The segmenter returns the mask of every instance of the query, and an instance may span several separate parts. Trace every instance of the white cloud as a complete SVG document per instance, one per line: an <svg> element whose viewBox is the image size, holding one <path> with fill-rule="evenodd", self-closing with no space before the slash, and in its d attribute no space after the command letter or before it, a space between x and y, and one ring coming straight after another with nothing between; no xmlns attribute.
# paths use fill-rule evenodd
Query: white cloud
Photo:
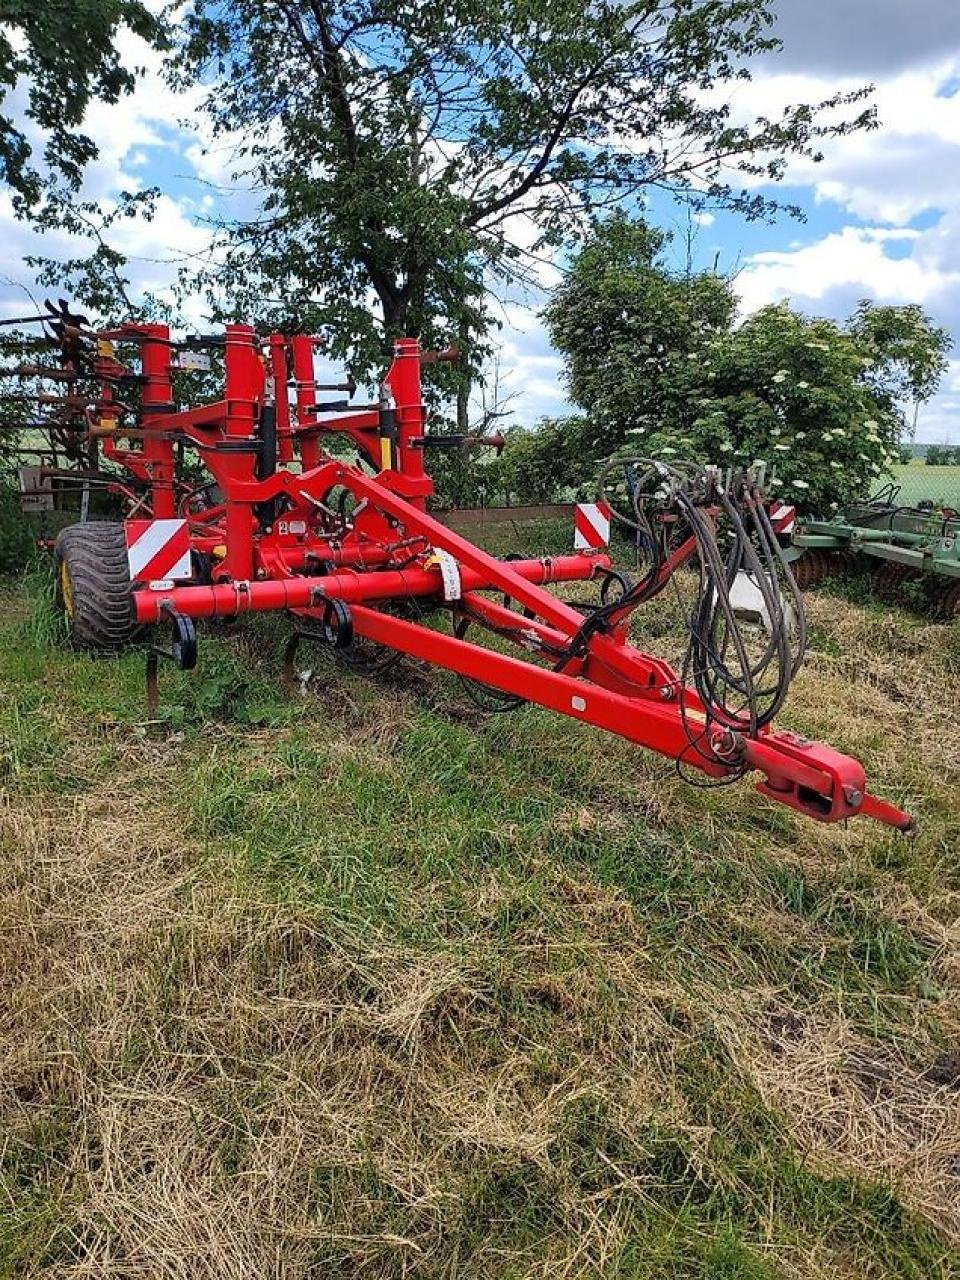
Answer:
<svg viewBox="0 0 960 1280"><path fill-rule="evenodd" d="M759 253L748 258L736 282L745 315L769 303L786 299L807 312L841 318L848 316L861 297L888 304L923 304L936 322L960 333L960 215L954 213L926 232L847 227L806 246L779 251ZM960 406L955 395L960 391L960 360L952 362L940 395L920 412L917 439L928 441L960 440ZM886 248L897 243L911 245L912 251L908 257L890 258Z"/></svg>
<svg viewBox="0 0 960 1280"><path fill-rule="evenodd" d="M960 54L953 52L933 66L903 70L878 84L871 97L877 108L881 127L873 131L862 131L828 142L822 162L797 157L788 163L787 184L812 188L818 201L833 201L860 218L902 225L928 209L960 208L960 102L960 95L949 97L942 95L942 87L960 75ZM838 91L854 91L863 81L796 73L758 75L753 81L740 83L729 100L736 120L743 122L763 115L774 117L792 103L824 101Z"/></svg>
<svg viewBox="0 0 960 1280"><path fill-rule="evenodd" d="M927 236L915 232L895 233L883 229L847 227L805 247L757 253L748 258L736 284L745 313L771 302L787 298L803 302L818 302L839 290L887 303L927 303L960 284L960 272L944 272L932 252L922 250ZM907 241L919 246L909 257L890 258L884 248L891 241Z"/></svg>
<svg viewBox="0 0 960 1280"><path fill-rule="evenodd" d="M133 92L116 104L92 103L81 128L97 142L99 155L86 169L80 199L97 203L105 214L115 208L122 192L137 192L151 185L168 185L156 176L181 166L186 174L193 170L186 153L198 136L187 122L196 117L199 93L172 94L161 75L161 57L129 32L120 32L118 45L123 63L144 68ZM202 204L188 196L164 194L157 201L151 218L120 218L108 234L110 244L128 257L132 294L168 290L180 264L209 250L210 234L197 219ZM0 284L0 306L7 315L18 313L23 304L23 285L32 288L32 273L21 261L26 254L60 259L89 253L91 243L55 230L41 235L15 218L11 200L5 192L0 195L0 235L4 240L6 272ZM29 119L22 123L38 155L43 145Z"/></svg>
<svg viewBox="0 0 960 1280"><path fill-rule="evenodd" d="M804 309L836 317L847 315L860 297L884 303L921 303L938 322L960 333L960 95L944 92L960 76L960 51L939 51L939 56L890 74L879 83L874 94L881 128L830 141L822 164L803 159L791 161L786 180L790 188L808 188L817 204L837 206L850 222L818 239L748 256L736 283L746 312L786 297ZM838 89L857 88L855 79L797 73L762 76L738 88L734 106L738 119L761 113L775 115L790 102L823 100ZM944 393L921 417L921 438L960 437L960 407ZM910 225L923 215L927 225Z"/></svg>

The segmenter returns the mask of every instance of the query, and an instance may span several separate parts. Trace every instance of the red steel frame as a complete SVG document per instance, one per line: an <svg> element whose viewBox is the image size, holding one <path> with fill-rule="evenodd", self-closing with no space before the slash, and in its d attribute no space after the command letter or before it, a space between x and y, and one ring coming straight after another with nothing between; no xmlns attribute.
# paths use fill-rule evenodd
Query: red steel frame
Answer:
<svg viewBox="0 0 960 1280"><path fill-rule="evenodd" d="M762 793L823 823L865 815L906 831L913 824L908 814L868 794L863 765L831 748L786 731L764 729L753 739L708 719L696 693L685 687L669 664L628 644L629 608L613 616L607 630L584 634L584 616L546 589L551 583L587 580L611 568L605 554L580 553L548 559L500 561L437 521L425 509L433 487L425 466L425 413L421 392L421 353L416 339L398 339L378 404L319 415L313 356L320 340L306 335L260 340L250 326L227 325L224 342L225 394L222 401L179 412L173 402L171 338L163 325L127 325L103 337L140 345L142 378L141 423L127 434L140 448L119 446L124 431L102 432L105 453L147 487L154 519L183 515L189 522L192 547L209 571L203 585L133 584L137 620L150 625L174 613L195 619L281 609L306 618L322 618L334 600L348 605L355 634L603 729L720 779L755 769ZM511 656L390 613L390 604L414 599L449 607L456 616L492 628L519 646L521 656ZM177 444L193 448L223 494L223 502L196 509L194 493L177 479ZM322 447L332 432L354 444L362 463L341 462ZM355 505L348 526L334 519L327 499L346 490ZM664 577L696 552L692 538L663 566ZM483 592L501 594L529 616L490 600ZM709 741L701 745L690 725L702 725Z"/></svg>

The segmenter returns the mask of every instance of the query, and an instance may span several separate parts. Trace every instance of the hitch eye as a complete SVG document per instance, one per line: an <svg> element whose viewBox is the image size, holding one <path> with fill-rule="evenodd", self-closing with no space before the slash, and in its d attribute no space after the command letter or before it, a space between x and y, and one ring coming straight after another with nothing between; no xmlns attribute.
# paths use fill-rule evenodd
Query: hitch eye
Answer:
<svg viewBox="0 0 960 1280"><path fill-rule="evenodd" d="M813 816L818 815L824 818L829 818L833 809L833 802L832 798L810 788L798 785L797 792L798 806Z"/></svg>

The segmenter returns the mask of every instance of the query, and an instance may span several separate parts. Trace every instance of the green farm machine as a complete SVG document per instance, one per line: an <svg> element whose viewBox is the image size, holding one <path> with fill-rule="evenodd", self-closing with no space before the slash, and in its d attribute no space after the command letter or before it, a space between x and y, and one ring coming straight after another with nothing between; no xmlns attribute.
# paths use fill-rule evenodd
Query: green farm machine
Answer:
<svg viewBox="0 0 960 1280"><path fill-rule="evenodd" d="M854 504L832 521L799 521L793 537L794 551L800 553L792 566L798 585L805 591L828 579L861 567L873 570L873 594L885 603L929 602L936 616L948 621L960 617L960 513L950 508L938 508L931 502L909 507L898 504L899 489L892 484L871 500Z"/></svg>

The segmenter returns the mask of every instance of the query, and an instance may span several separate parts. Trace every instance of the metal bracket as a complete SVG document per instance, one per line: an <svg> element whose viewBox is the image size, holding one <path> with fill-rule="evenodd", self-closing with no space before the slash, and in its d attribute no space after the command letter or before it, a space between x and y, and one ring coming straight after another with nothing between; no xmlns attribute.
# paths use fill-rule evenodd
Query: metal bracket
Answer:
<svg viewBox="0 0 960 1280"><path fill-rule="evenodd" d="M312 607L324 607L319 629L297 629L293 631L285 647L283 657L283 680L289 692L297 692L298 683L294 660L302 640L306 639L336 649L343 649L350 646L355 638L352 614L346 602L316 592Z"/></svg>
<svg viewBox="0 0 960 1280"><path fill-rule="evenodd" d="M171 643L169 648L154 646L148 652L146 662L146 680L148 720L155 721L158 715L158 666L160 657L170 660L181 670L193 670L197 663L197 635L192 619L180 613L165 601L160 607L160 612L169 619L172 627Z"/></svg>

